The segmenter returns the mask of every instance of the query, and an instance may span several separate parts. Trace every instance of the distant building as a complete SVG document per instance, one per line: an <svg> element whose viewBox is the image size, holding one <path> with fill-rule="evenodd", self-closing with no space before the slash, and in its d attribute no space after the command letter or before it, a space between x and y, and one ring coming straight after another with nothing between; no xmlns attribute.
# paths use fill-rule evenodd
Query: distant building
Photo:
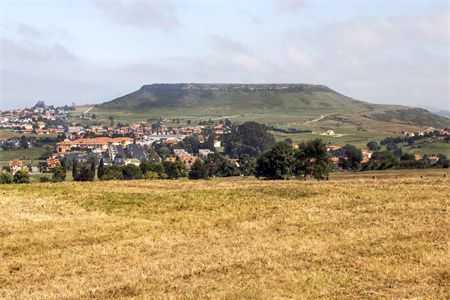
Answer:
<svg viewBox="0 0 450 300"><path fill-rule="evenodd" d="M209 149L199 149L199 157L203 159L204 160L206 160L210 154L211 154L215 153Z"/></svg>
<svg viewBox="0 0 450 300"><path fill-rule="evenodd" d="M24 165L24 164L21 160L15 159L16 160L11 160L8 165L10 169L10 172L14 175L16 172L20 170L24 170L28 171L28 167Z"/></svg>
<svg viewBox="0 0 450 300"><path fill-rule="evenodd" d="M103 137L96 138L85 138L73 140L65 140L57 143L57 152L64 152L69 151L74 148L88 149L92 150L97 149L101 151L106 151L109 145L117 145L126 146L133 143L133 139L128 137L119 137L115 138Z"/></svg>
<svg viewBox="0 0 450 300"><path fill-rule="evenodd" d="M51 158L47 159L47 169L50 170L58 167L61 166L60 160L56 158Z"/></svg>

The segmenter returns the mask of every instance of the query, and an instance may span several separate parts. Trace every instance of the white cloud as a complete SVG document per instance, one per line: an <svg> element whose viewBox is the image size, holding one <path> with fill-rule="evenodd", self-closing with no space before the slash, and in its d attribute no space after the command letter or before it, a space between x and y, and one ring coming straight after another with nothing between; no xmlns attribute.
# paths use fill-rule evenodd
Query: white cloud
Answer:
<svg viewBox="0 0 450 300"><path fill-rule="evenodd" d="M312 67L314 64L312 57L305 53L293 47L288 47L287 50L287 56L300 67Z"/></svg>
<svg viewBox="0 0 450 300"><path fill-rule="evenodd" d="M31 62L58 61L73 61L77 59L75 55L59 44L55 44L48 46L29 41L25 43L20 43L7 38L0 38L0 53L2 54L3 60L2 67L9 64L13 67L18 62L30 63Z"/></svg>
<svg viewBox="0 0 450 300"><path fill-rule="evenodd" d="M384 18L358 18L328 25L308 33L302 32L286 36L286 60L284 67L285 73L294 74L292 78L318 83L326 84L350 96L363 100L387 103L398 103L417 105L427 102L437 106L444 103L448 106L449 86L448 25L447 21L448 11L432 15L416 17L408 16ZM306 72L297 66L306 67L311 65L315 66ZM307 53L314 53L313 58Z"/></svg>
<svg viewBox="0 0 450 300"><path fill-rule="evenodd" d="M304 0L275 0L275 4L279 11L280 10L281 11L290 13L298 11L298 10L304 6Z"/></svg>
<svg viewBox="0 0 450 300"><path fill-rule="evenodd" d="M168 30L172 30L180 26L180 22L175 13L175 7L169 3L165 2L139 1L126 2L118 0L114 1L107 1L91 0L95 5L97 7L103 11L105 15L112 19L114 21L124 25L142 28L156 28L168 31Z"/></svg>

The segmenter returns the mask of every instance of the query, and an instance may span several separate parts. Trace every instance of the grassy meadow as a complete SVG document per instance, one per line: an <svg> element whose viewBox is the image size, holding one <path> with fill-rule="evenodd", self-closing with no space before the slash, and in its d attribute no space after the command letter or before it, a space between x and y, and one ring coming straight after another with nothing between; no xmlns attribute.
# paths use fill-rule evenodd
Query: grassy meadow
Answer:
<svg viewBox="0 0 450 300"><path fill-rule="evenodd" d="M443 299L448 296L448 203L450 188L448 170L371 172L360 175L335 173L329 181L263 181L245 178L215 179L207 181L133 181L46 183L0 186L0 298L120 298L124 297L183 298L423 298Z"/></svg>

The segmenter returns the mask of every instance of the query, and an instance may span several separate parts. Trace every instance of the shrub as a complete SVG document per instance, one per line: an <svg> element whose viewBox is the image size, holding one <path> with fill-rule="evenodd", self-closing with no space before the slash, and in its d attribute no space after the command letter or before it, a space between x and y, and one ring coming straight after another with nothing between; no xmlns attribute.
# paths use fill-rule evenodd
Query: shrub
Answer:
<svg viewBox="0 0 450 300"><path fill-rule="evenodd" d="M189 173L189 178L192 179L207 179L209 178L208 173L208 168L204 162L200 159L197 159L194 164L193 164Z"/></svg>
<svg viewBox="0 0 450 300"><path fill-rule="evenodd" d="M99 179L104 180L119 180L123 179L123 175L122 166L112 165L110 166L105 166L104 169L102 177Z"/></svg>
<svg viewBox="0 0 450 300"><path fill-rule="evenodd" d="M61 182L65 181L66 177L66 173L62 167L58 167L53 170L52 181L55 182ZM43 178L45 177L40 177Z"/></svg>
<svg viewBox="0 0 450 300"><path fill-rule="evenodd" d="M74 180L79 181L93 181L95 176L95 169L94 167L94 172L92 172L92 168L89 166L84 165L84 166L81 167L76 178L74 178Z"/></svg>
<svg viewBox="0 0 450 300"><path fill-rule="evenodd" d="M293 175L294 157L294 152L292 146L284 142L278 142L272 150L266 152L257 160L256 171L256 177L260 178L273 179L286 179Z"/></svg>
<svg viewBox="0 0 450 300"><path fill-rule="evenodd" d="M143 177L143 175L141 170L138 166L131 164L127 164L129 165L125 165L122 170L123 174L123 179L127 180L142 179Z"/></svg>
<svg viewBox="0 0 450 300"><path fill-rule="evenodd" d="M13 183L14 179L14 177L9 173L5 173L7 172L3 173L3 172L1 173L0 174L0 184L8 184Z"/></svg>
<svg viewBox="0 0 450 300"><path fill-rule="evenodd" d="M51 182L52 181L49 177L43 176L44 177L40 177L39 180L41 183L47 182Z"/></svg>
<svg viewBox="0 0 450 300"><path fill-rule="evenodd" d="M29 177L29 173L26 171L24 170L20 170L15 173L13 181L15 182L13 183L29 183L30 179Z"/></svg>
<svg viewBox="0 0 450 300"><path fill-rule="evenodd" d="M165 170L163 164L157 162L153 162L149 160L146 160L142 162L141 163L139 167L140 167L142 174L146 174L150 172L155 173L159 176L157 177L163 177L163 175L165 172Z"/></svg>
<svg viewBox="0 0 450 300"><path fill-rule="evenodd" d="M145 179L154 180L161 178L159 174L157 172L149 171L143 175Z"/></svg>
<svg viewBox="0 0 450 300"><path fill-rule="evenodd" d="M166 171L168 178L173 179L177 179L181 177L185 177L187 176L187 172L186 167L182 162L178 161L174 162L174 163L166 161L165 163L164 161L164 167Z"/></svg>

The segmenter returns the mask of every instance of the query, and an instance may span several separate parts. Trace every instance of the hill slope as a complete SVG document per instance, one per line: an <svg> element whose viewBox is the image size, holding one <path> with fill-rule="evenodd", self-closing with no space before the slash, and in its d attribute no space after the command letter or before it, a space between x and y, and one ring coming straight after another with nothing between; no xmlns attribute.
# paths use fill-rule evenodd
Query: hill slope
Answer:
<svg viewBox="0 0 450 300"><path fill-rule="evenodd" d="M159 84L145 85L136 91L111 101L97 106L94 111L109 113L115 112L151 116L163 115L168 116L196 116L200 117L238 115L259 115L259 121L270 123L286 123L309 120L326 115L328 120L347 120L353 125L369 123L374 125L378 123L401 124L416 126L430 126L438 128L450 126L450 119L433 114L423 109L411 108L403 106L385 105L378 105L356 100L341 94L323 85L299 84L199 84L184 83L180 84Z"/></svg>

